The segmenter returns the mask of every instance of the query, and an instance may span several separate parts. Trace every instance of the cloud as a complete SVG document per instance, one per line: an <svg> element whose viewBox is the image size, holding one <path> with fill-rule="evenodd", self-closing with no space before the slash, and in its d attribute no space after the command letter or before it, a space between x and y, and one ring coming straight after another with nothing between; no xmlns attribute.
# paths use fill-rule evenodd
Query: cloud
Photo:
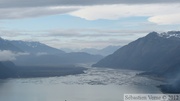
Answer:
<svg viewBox="0 0 180 101"><path fill-rule="evenodd" d="M128 36L132 36L136 33L140 34L145 33L147 33L151 31L149 30L120 30L104 29L69 29L67 30L51 30L47 31L44 35L39 35L39 37L54 37L58 38L56 37L72 38L83 38L88 37L93 38L102 37L100 38L107 37L113 37Z"/></svg>
<svg viewBox="0 0 180 101"><path fill-rule="evenodd" d="M175 3L180 3L180 1L176 0L42 0L29 0L31 1L23 0L0 0L0 10L1 16L0 14L0 19L14 19L27 18L44 16L60 14L66 14L74 11L76 12L70 14L76 16L90 20L99 19L103 18L104 15L104 19L116 19L120 17L121 16L126 16L126 14L130 15L134 13L131 12L138 13L147 9L144 6L143 9L142 9L131 7L132 6L136 6L140 4L142 5L151 4L155 4L159 3L166 4L172 3L177 4ZM122 6L124 5L130 5L129 8ZM117 7L113 6L111 6L111 5L117 5ZM110 6L103 6L104 5L110 5ZM94 15L93 13L95 10ZM94 5L96 6L91 6Z"/></svg>
<svg viewBox="0 0 180 101"><path fill-rule="evenodd" d="M43 16L54 15L68 13L74 11L78 9L76 6L76 8L74 7L31 7L27 8L4 8L0 9L0 14L1 12L0 19L16 19L25 18L38 17Z"/></svg>
<svg viewBox="0 0 180 101"><path fill-rule="evenodd" d="M39 56L46 55L48 54L45 52L40 52L35 55Z"/></svg>
<svg viewBox="0 0 180 101"><path fill-rule="evenodd" d="M21 34L25 31L21 32L23 31L13 30L0 29L0 36L3 37L13 37L22 36L26 34Z"/></svg>
<svg viewBox="0 0 180 101"><path fill-rule="evenodd" d="M15 53L11 51L7 50L0 50L0 61L10 61L15 60L17 56L25 55L29 55L29 53Z"/></svg>
<svg viewBox="0 0 180 101"><path fill-rule="evenodd" d="M0 0L0 8L11 8L28 7L41 7L46 6L44 7L55 6L77 6L94 5L100 5L117 4L146 4L163 3L180 3L180 1L178 0L28 0L30 1L24 0Z"/></svg>
<svg viewBox="0 0 180 101"><path fill-rule="evenodd" d="M46 44L50 46L58 48L63 47L75 48L96 47L104 47L108 45L123 45L128 43L139 37L143 36L152 30L143 30L145 29L139 30L129 30L105 29L69 29L65 30L57 29L53 29L55 30L50 30L42 31L42 33L40 34L30 34L29 36L33 37L32 38L32 40L30 37L29 41L38 41ZM10 36L6 38L13 40L17 40L17 37L12 37ZM44 53L40 53L36 55L45 55ZM22 40L28 41L24 37ZM34 33L36 33L35 31Z"/></svg>
<svg viewBox="0 0 180 101"><path fill-rule="evenodd" d="M89 6L85 7L76 11L70 13L70 15L75 16L86 19L87 20L107 19L114 20L121 18L127 17L142 16L150 17L151 16L164 15L173 14L177 14L180 9L180 4L171 4L173 5L164 4L160 5L156 4L152 4L136 5L124 5L121 4L117 5L107 5Z"/></svg>
<svg viewBox="0 0 180 101"><path fill-rule="evenodd" d="M43 36L42 36L37 39L41 39L43 37L43 39L41 42L51 46L53 47L60 48L70 48L74 49L89 48L101 48L105 47L109 45L122 45L122 46L140 37L145 36L149 32L151 31L145 30L111 30L89 29L84 30L80 29L79 32L77 28L76 30L66 30L68 34L73 32L74 31L76 32L75 35L65 35L65 33L61 34L62 33L57 33L56 35L48 33L47 36ZM93 35L87 34L85 33L92 33L90 32L94 32ZM48 39L45 38L49 37L48 38ZM88 32L85 32L86 31ZM81 32L83 33L80 33Z"/></svg>
<svg viewBox="0 0 180 101"><path fill-rule="evenodd" d="M9 61L17 59L15 57L16 55L10 51L6 50L2 50L4 51L0 51L0 61Z"/></svg>
<svg viewBox="0 0 180 101"><path fill-rule="evenodd" d="M180 19L179 21L180 16L180 12L179 14L180 9L180 5L179 3L177 4L160 4L162 5L156 4L152 4L134 5L126 5L122 4L108 5L103 5L89 6L83 7L80 9L69 13L70 15L82 18L88 20L109 19L107 20L117 20L121 18L134 17L148 17L147 21L161 25L178 24L180 24Z"/></svg>
<svg viewBox="0 0 180 101"><path fill-rule="evenodd" d="M180 14L170 14L168 15L159 15L148 18L148 21L161 25L167 25L176 24L180 24Z"/></svg>
<svg viewBox="0 0 180 101"><path fill-rule="evenodd" d="M15 53L17 57L18 56L30 55L30 53L23 53L25 52L21 53L23 52L17 52L19 53Z"/></svg>
<svg viewBox="0 0 180 101"><path fill-rule="evenodd" d="M109 39L96 39L92 40L80 39L73 39L69 41L71 42L67 42L57 43L60 47L61 45L61 48L68 48L75 49L90 48L100 48L98 49L105 47L109 45L122 45L122 46L130 42L131 41L133 40L129 39L122 39L113 38Z"/></svg>
<svg viewBox="0 0 180 101"><path fill-rule="evenodd" d="M94 20L103 19L116 20L121 18L139 16L152 17L147 20L154 23L163 22L158 20L160 16L163 20L165 16L168 20L173 17L166 16L169 15L176 16L176 20L171 21L171 22L175 22L179 24L179 22L177 18L179 17L177 13L179 12L180 8L180 1L176 0L95 0L85 0L87 1L81 0L51 0L45 0L41 1L41 0L37 1L33 0L27 2L26 0L0 0L0 10L1 16L0 14L0 19L17 19L28 18L45 16L61 14L70 14L70 15L86 19L87 20ZM173 4L168 4L171 3Z"/></svg>

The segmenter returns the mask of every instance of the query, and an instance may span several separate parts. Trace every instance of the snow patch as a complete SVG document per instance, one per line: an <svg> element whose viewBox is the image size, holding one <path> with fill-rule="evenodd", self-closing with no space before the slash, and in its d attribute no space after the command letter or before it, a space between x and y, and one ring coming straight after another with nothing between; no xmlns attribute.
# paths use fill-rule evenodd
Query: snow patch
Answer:
<svg viewBox="0 0 180 101"><path fill-rule="evenodd" d="M180 38L180 31L168 31L170 32L165 32L158 34L160 37L169 38L173 37L178 38Z"/></svg>

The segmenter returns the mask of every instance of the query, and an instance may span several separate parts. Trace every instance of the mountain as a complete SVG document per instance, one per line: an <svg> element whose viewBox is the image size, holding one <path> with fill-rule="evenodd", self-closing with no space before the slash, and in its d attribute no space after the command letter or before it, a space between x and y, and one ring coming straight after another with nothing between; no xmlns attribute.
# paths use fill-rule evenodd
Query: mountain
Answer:
<svg viewBox="0 0 180 101"><path fill-rule="evenodd" d="M151 71L156 72L163 75L167 74L171 74L174 73L174 75L178 74L180 70L179 68L180 66L180 31L169 31L171 32L163 33L151 32L146 36L138 39L122 47L112 54L104 58L92 66L97 67L102 67L117 68L130 69L147 71Z"/></svg>
<svg viewBox="0 0 180 101"><path fill-rule="evenodd" d="M70 52L72 53L68 53L64 55L64 59L66 57L67 59L68 57L70 61L71 60L72 63L85 63L96 62L103 58L103 56L99 55L93 55L88 53L82 52Z"/></svg>
<svg viewBox="0 0 180 101"><path fill-rule="evenodd" d="M17 47L25 52L37 54L37 53L42 54L61 54L66 53L64 51L57 49L41 43L39 42L34 42L20 41L9 41L10 43Z"/></svg>
<svg viewBox="0 0 180 101"><path fill-rule="evenodd" d="M0 38L0 50L7 50L12 54L6 54L2 53L1 52L0 57L4 59L3 61L0 61L0 79L8 78L12 78L23 77L21 78L28 77L44 77L57 76L70 75L84 73L84 71L87 68L77 67L76 64L89 63L96 62L103 58L102 56L98 55L93 55L86 53L82 52L64 53L66 52L60 50L41 43L39 42L16 41L11 41ZM4 56L8 56L6 58L11 58L12 62L8 61L7 61ZM25 53L30 53L28 54L23 54Z"/></svg>
<svg viewBox="0 0 180 101"><path fill-rule="evenodd" d="M60 48L60 50L62 50L66 52L67 53L78 51L73 49L67 48Z"/></svg>
<svg viewBox="0 0 180 101"><path fill-rule="evenodd" d="M16 66L14 65L15 64L9 61L4 61L2 62L1 60L0 65L0 77L1 79L4 78L17 77Z"/></svg>
<svg viewBox="0 0 180 101"><path fill-rule="evenodd" d="M109 45L111 46L108 46L102 49L89 48L85 48L81 50L80 51L80 52L84 52L95 55L99 55L106 56L111 54L121 47L122 46L115 46Z"/></svg>
<svg viewBox="0 0 180 101"><path fill-rule="evenodd" d="M7 40L0 38L0 50L8 50L14 52L25 52L35 54L61 54L65 53L64 51L57 49L41 43L39 42L35 42L31 41L33 42L21 41L13 41Z"/></svg>
<svg viewBox="0 0 180 101"><path fill-rule="evenodd" d="M83 52L88 53L94 55L99 55L106 56L111 54L121 47L122 46L115 46L109 45L111 46L108 46L104 48L100 49L93 48L89 48L79 49L81 50L76 49L72 50L74 49L64 48L62 48L60 49L68 53L73 52Z"/></svg>
<svg viewBox="0 0 180 101"><path fill-rule="evenodd" d="M113 53L122 46L115 46L109 45L111 46L108 46L100 50L99 53L100 54L104 56L105 56L109 55Z"/></svg>
<svg viewBox="0 0 180 101"><path fill-rule="evenodd" d="M36 55L24 56L16 57L18 58L14 61L13 62L18 65L23 66L54 66L58 67L56 66L67 65L73 64L88 63L94 63L98 61L103 58L102 56L98 55L92 55L87 53L79 52L75 52L71 53L67 53L58 55L56 54L53 55L53 54Z"/></svg>
<svg viewBox="0 0 180 101"><path fill-rule="evenodd" d="M63 51L49 46L39 42L35 42L19 41L13 41L5 40L1 38L0 41L0 50L7 50L12 51L16 59L13 60L14 63L19 66L58 66L66 64L71 64L88 63L93 63L98 61L103 58L102 56L98 55L92 55L87 53L81 52L76 52L66 53ZM30 53L28 54L19 54L21 53ZM17 52L17 56L16 54Z"/></svg>
<svg viewBox="0 0 180 101"><path fill-rule="evenodd" d="M24 51L14 45L10 42L7 40L3 40L5 39L0 38L0 50L10 50L14 52L22 52Z"/></svg>
<svg viewBox="0 0 180 101"><path fill-rule="evenodd" d="M67 65L55 67L49 66L51 67L46 66L42 67L20 67L14 66L16 65L12 62L8 61L1 61L0 64L0 79L15 78L27 78L31 77L29 78L36 77L48 77L59 76L72 75L84 73L84 70L86 70L86 68L74 66L75 65Z"/></svg>

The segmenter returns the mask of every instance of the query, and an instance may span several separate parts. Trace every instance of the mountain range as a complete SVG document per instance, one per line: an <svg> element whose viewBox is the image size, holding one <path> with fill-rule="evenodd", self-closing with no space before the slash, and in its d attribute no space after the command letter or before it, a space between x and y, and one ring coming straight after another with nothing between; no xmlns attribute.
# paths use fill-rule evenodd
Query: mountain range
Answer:
<svg viewBox="0 0 180 101"><path fill-rule="evenodd" d="M60 76L69 75L84 73L84 70L86 70L86 68L79 66L76 64L89 63L95 62L103 58L99 55L92 55L87 53L81 52L77 52L67 53L63 51L49 46L39 42L16 41L14 41L7 40L0 38L0 39L0 79L11 78L13 78L40 77Z"/></svg>
<svg viewBox="0 0 180 101"><path fill-rule="evenodd" d="M104 67L113 68L124 69L139 70L146 71L137 75L141 76L144 76L159 80L159 79L164 80L167 84L162 85L158 86L163 93L168 93L179 94L180 92L180 86L179 88L180 82L180 31L168 31L170 32L165 32L161 33L153 32L150 33L144 37L138 39L122 47L116 51L112 54L104 58L92 66L95 67Z"/></svg>
<svg viewBox="0 0 180 101"><path fill-rule="evenodd" d="M25 52L33 54L41 53L56 54L61 54L66 53L64 51L57 49L41 43L39 42L35 42L21 41L10 41L8 42L20 49L24 51Z"/></svg>
<svg viewBox="0 0 180 101"><path fill-rule="evenodd" d="M22 41L18 40L14 41L7 40L0 38L0 50L3 51L3 50L13 52L10 54L15 54L12 56L16 56L15 59L11 60L13 62L17 65L20 66L58 66L67 64L67 65L71 64L90 63L96 62L104 57L100 55L92 55L87 53L81 52L77 52L67 53L63 51L49 46L39 42L34 42ZM8 59L7 61L9 61ZM22 55L19 55L20 54Z"/></svg>
<svg viewBox="0 0 180 101"><path fill-rule="evenodd" d="M85 52L90 54L99 55L106 56L111 54L121 47L122 46L115 46L109 45L111 46L108 46L102 49L88 48L81 49L80 52Z"/></svg>
<svg viewBox="0 0 180 101"><path fill-rule="evenodd" d="M98 62L91 66L95 67L104 68L127 69L146 71L140 75L153 75L153 76L166 78L172 85L163 85L159 87L165 92L171 93L176 92L180 93L180 86L179 88L180 80L180 74L179 76L180 70L180 31L171 31L167 32L159 33L155 32L151 32L144 37L138 39L118 49L112 47L108 47L104 49L100 50L87 49L81 50L84 51L89 52L89 53L82 52L75 52L67 53L63 51L38 42L15 41L11 41L0 38L0 52L9 51L5 53L13 52L10 55L11 61L7 60L8 61L0 61L0 78L19 77L19 76L26 77L55 76L73 74L83 73L84 68L74 68L74 65L84 63L89 63ZM97 54L100 52L103 54L99 55L92 55L88 53ZM116 50L112 55L109 53L113 50ZM107 51L103 53L102 50L107 50L112 49L112 50ZM101 56L101 55L110 54L105 57ZM56 68L59 67L66 67L71 66L67 68ZM16 58L12 58L13 55ZM27 66L29 68L23 68ZM5 57L0 57L1 59ZM17 67L16 65L21 66Z"/></svg>
<svg viewBox="0 0 180 101"><path fill-rule="evenodd" d="M180 31L171 31L162 33L152 32L150 33L144 37L138 39L122 47L116 51L112 54L104 58L92 66L96 67L100 67L117 68L126 69L141 70L155 73L162 76L162 75L168 77L176 77L179 75L180 71Z"/></svg>
<svg viewBox="0 0 180 101"><path fill-rule="evenodd" d="M116 46L110 45L106 47L101 49L91 48L85 48L78 50L80 49L73 49L75 50L68 48L61 48L61 50L62 50L69 53L72 52L83 52L88 53L94 55L99 55L106 56L111 54L121 47L122 46Z"/></svg>
<svg viewBox="0 0 180 101"><path fill-rule="evenodd" d="M0 38L0 48L1 52L3 50L10 50L14 52L22 52L24 51L14 45L8 40L7 40Z"/></svg>
<svg viewBox="0 0 180 101"><path fill-rule="evenodd" d="M57 54L44 54L40 55L42 54L36 55L38 54L33 54L26 56L27 55L18 56L16 60L12 61L17 65L22 66L42 66L40 67L45 66L56 66L56 67L64 65L69 65L73 64L74 65L90 63L94 63L103 58L102 56L98 55L92 55L87 53L79 52L75 52L73 53Z"/></svg>

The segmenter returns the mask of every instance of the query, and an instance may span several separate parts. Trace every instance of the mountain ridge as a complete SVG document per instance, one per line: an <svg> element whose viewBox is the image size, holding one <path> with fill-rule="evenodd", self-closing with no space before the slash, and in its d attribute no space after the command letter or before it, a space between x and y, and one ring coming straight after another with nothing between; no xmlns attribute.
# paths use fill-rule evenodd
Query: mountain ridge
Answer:
<svg viewBox="0 0 180 101"><path fill-rule="evenodd" d="M160 34L156 32L152 32L150 33L144 37L138 39L122 47L112 54L104 58L92 66L95 67L105 67L116 68L131 69L149 71L156 71L159 67L159 70L170 68L170 63L171 65L175 64L175 59L174 61L173 57L177 57L177 62L179 59L178 57L180 57L178 51L179 51L180 43L180 38L172 36L173 37L164 37L160 36ZM166 32L171 34L176 32L171 32ZM167 62L167 61L171 59L173 59L171 61ZM179 30L177 33L180 34ZM164 68L162 67L163 65L164 67Z"/></svg>
<svg viewBox="0 0 180 101"><path fill-rule="evenodd" d="M15 40L17 41L14 40L12 41L10 41L10 43L23 50L26 52L35 54L36 53L44 53L55 54L59 54L66 53L64 51L54 48L39 42L31 41L25 41Z"/></svg>
<svg viewBox="0 0 180 101"><path fill-rule="evenodd" d="M106 56L111 54L121 47L122 46L114 46L110 45L104 48L100 49L86 48L79 51L82 52L86 52L90 54L97 55L99 55Z"/></svg>
<svg viewBox="0 0 180 101"><path fill-rule="evenodd" d="M103 56L97 55L92 55L87 53L81 52L75 52L67 53L59 49L54 48L42 43L38 42L30 41L12 40L7 40L0 38L0 50L5 50L9 52L13 56L13 60L11 59L16 65L21 66L47 66L45 65L52 66L57 66L66 64L68 65L72 64L89 63L93 63L103 58ZM22 54L25 53L24 55Z"/></svg>
<svg viewBox="0 0 180 101"><path fill-rule="evenodd" d="M14 45L8 40L6 40L0 37L0 48L1 52L3 50L10 50L14 52L22 52L24 51Z"/></svg>
<svg viewBox="0 0 180 101"><path fill-rule="evenodd" d="M118 46L110 45L108 46L107 46L101 49L91 48L85 48L78 50L80 49L75 49L75 50L67 48L59 48L62 50L68 53L73 52L84 52L94 55L99 55L106 56L111 54L115 51L121 47L122 46Z"/></svg>

